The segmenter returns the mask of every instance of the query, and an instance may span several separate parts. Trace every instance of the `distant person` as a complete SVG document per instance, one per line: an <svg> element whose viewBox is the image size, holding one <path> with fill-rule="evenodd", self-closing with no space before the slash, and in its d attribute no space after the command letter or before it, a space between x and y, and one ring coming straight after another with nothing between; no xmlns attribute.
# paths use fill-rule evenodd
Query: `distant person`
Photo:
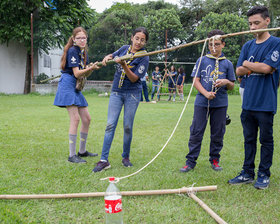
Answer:
<svg viewBox="0 0 280 224"><path fill-rule="evenodd" d="M184 101L184 97L183 90L185 79L186 73L185 75L183 67L180 67L178 70L178 74L177 83L176 83L179 94L180 100Z"/></svg>
<svg viewBox="0 0 280 224"><path fill-rule="evenodd" d="M242 76L238 76L238 82L240 83L239 88L239 92L241 97L241 101L243 101L244 87L245 89L246 79L246 75Z"/></svg>
<svg viewBox="0 0 280 224"><path fill-rule="evenodd" d="M273 126L274 116L277 110L277 88L279 81L279 73L277 69L280 65L280 38L272 36L267 31L255 34L256 38L245 43L242 49L237 63L236 74L239 76L247 75L242 106L241 121L243 128L245 155L242 170L236 177L227 182L233 185L250 183L254 182L255 174L255 160L257 149L257 140L259 134L260 147L260 160L257 173L257 179L253 186L257 189L264 189L268 188L270 181L270 168L272 165L274 148L273 131ZM255 30L268 28L270 21L268 9L264 6L253 6L247 13L250 30Z"/></svg>
<svg viewBox="0 0 280 224"><path fill-rule="evenodd" d="M177 77L177 73L176 69L174 65L172 65L170 69L170 72L168 74L169 79L168 84L169 96L168 101L170 101L173 94L173 102L175 102L176 94L176 87Z"/></svg>
<svg viewBox="0 0 280 224"><path fill-rule="evenodd" d="M61 59L61 64L62 74L58 84L58 88L55 96L54 105L61 107L66 107L70 118L69 139L69 156L68 161L74 163L85 163L87 162L79 157L96 156L99 154L87 152L86 150L86 144L91 117L90 116L87 108L88 104L81 91L76 89L77 78L79 78L90 73L99 68L96 63L86 68L88 63L87 46L87 33L82 27L78 27L73 30L72 34L64 48L64 52ZM80 146L78 154L76 156L76 147L77 131L80 120L81 120L80 137Z"/></svg>
<svg viewBox="0 0 280 224"><path fill-rule="evenodd" d="M201 150L201 146L208 119L210 116L210 133L211 131L210 144L209 161L213 170L218 171L222 170L220 163L220 155L223 145L223 140L226 128L226 116L228 105L228 96L227 91L234 88L235 75L234 70L233 63L226 58L222 51L225 46L225 43L223 39L219 40L211 39L208 44L208 47L210 51L207 55L202 57L200 66L199 67L200 57L197 61L191 76L194 77L194 85L198 92L195 98L193 120L190 129L190 134L188 146L189 148L189 152L186 157L186 165L179 170L182 172L188 172L194 169L197 163L197 160ZM213 30L208 33L208 39L217 35L224 35L224 32L220 30Z"/></svg>
<svg viewBox="0 0 280 224"><path fill-rule="evenodd" d="M160 83L162 79L161 72L159 70L159 66L156 66L155 69L155 71L153 71L152 76L152 89L151 100L153 100L155 92L156 92L157 96L157 99L160 100Z"/></svg>
<svg viewBox="0 0 280 224"><path fill-rule="evenodd" d="M148 69L149 63L149 57L147 56L136 58L127 62L123 61L118 58L127 54L139 55L146 52L144 48L149 37L147 30L143 27L139 27L133 31L131 38L131 45L125 45L123 46L115 52L104 57L102 62L105 67L108 61L114 59L118 64L114 77L113 84L108 107L108 117L105 132L102 151L101 158L93 170L93 172L99 172L111 167L108 159L111 146L114 136L116 128L122 108L124 108L123 127L124 131L123 142L122 164L126 167L131 167L130 154L132 138L132 134L134 118L141 98L142 90L142 84L140 79L144 77Z"/></svg>
<svg viewBox="0 0 280 224"><path fill-rule="evenodd" d="M143 94L141 94L141 100L140 100L142 103L143 99L143 95L144 93L145 100L146 102L150 102L148 94L148 89L147 85L146 81L147 82L149 78L148 73L146 73L144 77L140 79L142 84L143 92Z"/></svg>

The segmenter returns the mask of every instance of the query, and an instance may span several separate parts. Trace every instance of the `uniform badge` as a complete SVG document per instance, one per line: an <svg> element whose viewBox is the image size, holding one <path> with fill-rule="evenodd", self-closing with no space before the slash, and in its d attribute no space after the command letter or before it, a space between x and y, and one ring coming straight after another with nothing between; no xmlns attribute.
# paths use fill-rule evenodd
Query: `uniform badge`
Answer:
<svg viewBox="0 0 280 224"><path fill-rule="evenodd" d="M274 50L271 56L271 60L274 62L278 61L279 57L279 52L276 50L275 52Z"/></svg>
<svg viewBox="0 0 280 224"><path fill-rule="evenodd" d="M141 65L138 70L139 74L142 74L144 72L145 68L145 66L143 65Z"/></svg>
<svg viewBox="0 0 280 224"><path fill-rule="evenodd" d="M73 64L77 63L76 62L76 58L73 56L72 55L71 62Z"/></svg>

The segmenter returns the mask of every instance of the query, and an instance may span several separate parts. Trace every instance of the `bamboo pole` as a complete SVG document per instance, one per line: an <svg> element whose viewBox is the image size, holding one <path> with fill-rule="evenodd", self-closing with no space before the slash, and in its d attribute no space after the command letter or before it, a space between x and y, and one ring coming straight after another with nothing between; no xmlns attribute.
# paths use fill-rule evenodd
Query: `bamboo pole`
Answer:
<svg viewBox="0 0 280 224"><path fill-rule="evenodd" d="M188 195L195 201L209 214L210 214L211 217L214 218L217 223L222 224L228 224L220 217L210 208L201 200L193 193L189 193Z"/></svg>
<svg viewBox="0 0 280 224"><path fill-rule="evenodd" d="M118 57L122 60L132 60L136 58L154 55L156 54L168 52L183 48L199 44L203 43L208 40L210 39L208 38L206 39L195 41L188 43L179 45L174 47L158 50L141 54L136 55L132 55L130 54L120 57ZM248 34L253 34L263 32L275 31L280 30L280 27L276 27L278 28L269 28L265 29L251 30L233 33L222 35L219 36L219 38L223 39L236 36ZM60 77L62 75L58 75L58 76L47 79L41 81L41 83ZM110 60L106 63L108 64L112 64L116 62L114 60ZM101 67L103 66L102 62L98 62L97 65Z"/></svg>
<svg viewBox="0 0 280 224"><path fill-rule="evenodd" d="M34 195L36 194L26 195L0 195L0 199L17 199L15 200L22 199L58 199L79 198L100 197L105 197L105 192L94 192L92 193L81 193L59 194L40 194ZM193 192L215 191L216 191L218 186L214 185L213 186L193 187L189 187L191 188L184 187L177 189L154 190L138 191L122 191L121 194L123 196L134 196L155 195L176 194L188 193Z"/></svg>
<svg viewBox="0 0 280 224"><path fill-rule="evenodd" d="M158 50L141 54L135 55L126 55L122 57L118 57L122 60L128 60L128 59L132 60L132 59L146 56L150 56L156 54L172 51L183 48L199 44L203 43L212 38L209 38L205 39L191 42L189 43L183 44L173 47L165 49ZM269 28L265 29L251 30L233 33L223 35L219 35L220 40L221 39L224 39L230 37L248 34L260 33L261 32L275 31L280 30L280 27L276 27L278 28ZM107 64L114 63L114 60L111 60L107 62ZM101 66L102 66L102 63L100 62L96 65Z"/></svg>

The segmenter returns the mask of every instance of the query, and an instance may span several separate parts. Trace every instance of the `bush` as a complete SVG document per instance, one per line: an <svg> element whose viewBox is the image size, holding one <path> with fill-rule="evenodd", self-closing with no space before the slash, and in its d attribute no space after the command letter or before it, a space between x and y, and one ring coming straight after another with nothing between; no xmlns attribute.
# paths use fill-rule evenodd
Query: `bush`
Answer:
<svg viewBox="0 0 280 224"><path fill-rule="evenodd" d="M36 79L35 83L38 84L45 84L49 83L49 81L41 83L41 81L49 78L49 76L48 76L44 73L40 73L36 78Z"/></svg>

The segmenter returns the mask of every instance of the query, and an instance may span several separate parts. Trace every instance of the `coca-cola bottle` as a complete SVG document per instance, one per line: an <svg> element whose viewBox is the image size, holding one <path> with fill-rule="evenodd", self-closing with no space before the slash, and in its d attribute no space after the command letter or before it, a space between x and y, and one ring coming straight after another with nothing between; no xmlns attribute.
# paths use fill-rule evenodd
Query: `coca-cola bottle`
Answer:
<svg viewBox="0 0 280 224"><path fill-rule="evenodd" d="M119 189L116 187L115 182L115 177L110 177L109 180L110 183L106 191L104 199L106 201L105 202L106 224L123 224L122 209L122 198Z"/></svg>

